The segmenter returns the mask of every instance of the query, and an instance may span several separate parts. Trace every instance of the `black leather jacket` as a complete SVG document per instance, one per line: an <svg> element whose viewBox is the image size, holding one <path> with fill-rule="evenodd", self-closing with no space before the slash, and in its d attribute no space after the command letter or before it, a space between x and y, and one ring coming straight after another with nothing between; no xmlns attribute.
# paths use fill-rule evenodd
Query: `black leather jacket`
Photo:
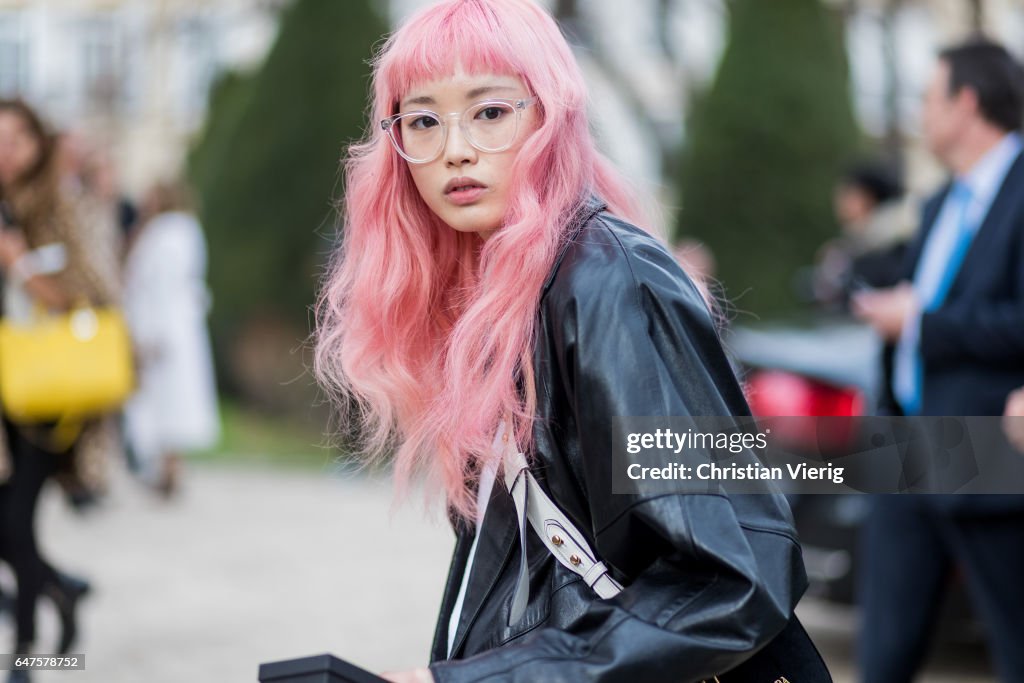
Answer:
<svg viewBox="0 0 1024 683"><path fill-rule="evenodd" d="M534 360L538 416L534 429L533 472L547 492L583 533L626 590L613 598L601 601L581 579L554 560L539 539L529 531L530 600L523 619L509 627L508 618L519 565L518 531L514 505L499 476L488 504L450 660L447 651L447 632L475 529L459 528L429 666L438 683L489 682L587 681L641 683L698 681L734 668L784 629L807 583L789 508L782 496L685 494L652 496L611 494L611 416L746 415L748 409L701 295L662 245L646 233L602 210L604 205L592 198L575 218L577 228L557 259L542 292Z"/></svg>

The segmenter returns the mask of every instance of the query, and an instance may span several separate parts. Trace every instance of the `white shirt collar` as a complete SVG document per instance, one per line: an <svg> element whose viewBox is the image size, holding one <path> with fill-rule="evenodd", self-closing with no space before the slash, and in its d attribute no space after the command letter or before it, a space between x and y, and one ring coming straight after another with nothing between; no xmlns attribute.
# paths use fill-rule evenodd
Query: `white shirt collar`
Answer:
<svg viewBox="0 0 1024 683"><path fill-rule="evenodd" d="M1024 142L1019 134L1014 131L1006 135L975 164L961 180L971 191L973 201L982 203L987 205L999 190L1011 166L1024 149Z"/></svg>

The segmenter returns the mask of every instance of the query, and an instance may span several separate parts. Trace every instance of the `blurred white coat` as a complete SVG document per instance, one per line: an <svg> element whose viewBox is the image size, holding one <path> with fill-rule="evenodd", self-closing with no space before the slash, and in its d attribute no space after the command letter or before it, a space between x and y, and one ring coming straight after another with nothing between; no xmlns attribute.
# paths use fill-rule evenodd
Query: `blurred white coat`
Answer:
<svg viewBox="0 0 1024 683"><path fill-rule="evenodd" d="M196 217L184 212L166 212L156 216L142 227L131 248L125 264L124 306L139 360L138 390L125 407L126 435L146 477L156 474L163 456L212 447L218 439L220 430L214 373L207 323L210 300L205 283L207 260L204 236Z"/></svg>

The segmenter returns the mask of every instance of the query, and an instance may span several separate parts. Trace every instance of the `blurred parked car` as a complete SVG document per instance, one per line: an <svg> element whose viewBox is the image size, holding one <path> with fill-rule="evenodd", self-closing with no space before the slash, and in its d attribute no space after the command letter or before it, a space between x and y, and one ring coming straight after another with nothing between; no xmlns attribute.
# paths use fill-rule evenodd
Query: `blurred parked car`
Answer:
<svg viewBox="0 0 1024 683"><path fill-rule="evenodd" d="M853 417L872 413L880 383L879 362L880 342L869 327L841 318L827 318L804 325L781 324L756 328L735 328L727 342L739 364L751 410L757 417L808 416ZM867 511L868 498L854 495L801 495L790 497L804 549L805 562L811 583L811 591L828 599L848 603L854 600L854 571L857 531ZM806 434L790 435L792 449L812 443L817 437L812 423L808 420Z"/></svg>

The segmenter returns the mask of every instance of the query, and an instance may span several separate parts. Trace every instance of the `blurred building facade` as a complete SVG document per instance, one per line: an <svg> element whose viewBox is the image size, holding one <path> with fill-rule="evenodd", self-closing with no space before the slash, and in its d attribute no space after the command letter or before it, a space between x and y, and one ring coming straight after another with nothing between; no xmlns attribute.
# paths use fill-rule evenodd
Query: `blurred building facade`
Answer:
<svg viewBox="0 0 1024 683"><path fill-rule="evenodd" d="M39 108L57 129L78 131L113 156L124 188L135 194L153 180L173 174L180 168L192 136L203 122L210 83L223 68L244 68L260 63L276 33L276 12L285 0L0 0L0 97L22 97Z"/></svg>
<svg viewBox="0 0 1024 683"><path fill-rule="evenodd" d="M221 70L253 68L263 59L276 34L276 13L290 0L0 0L0 97L22 96L42 109L57 128L82 130L112 152L127 190L137 192L153 180L179 170L192 137L202 125L210 85ZM726 0L539 0L561 18L574 41L593 92L595 126L605 150L633 176L656 188L663 184L665 152L685 137L685 113L692 99L712 78L727 37ZM912 187L930 186L938 172L916 145L918 105L936 49L979 28L1024 55L1024 0L822 0L846 13L853 94L858 117L866 133L899 146L910 162ZM433 0L374 0L394 23Z"/></svg>

